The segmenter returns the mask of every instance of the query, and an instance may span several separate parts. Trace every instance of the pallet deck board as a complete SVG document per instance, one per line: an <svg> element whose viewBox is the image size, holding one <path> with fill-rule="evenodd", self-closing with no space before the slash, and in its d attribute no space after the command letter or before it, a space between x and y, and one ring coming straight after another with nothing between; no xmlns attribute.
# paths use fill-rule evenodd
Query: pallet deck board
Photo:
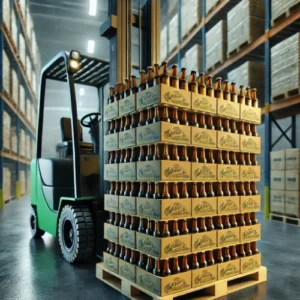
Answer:
<svg viewBox="0 0 300 300"><path fill-rule="evenodd" d="M274 213L270 213L270 215L269 215L271 220L277 221L292 225L300 226L300 220L299 218L283 215L278 214Z"/></svg>
<svg viewBox="0 0 300 300"><path fill-rule="evenodd" d="M297 88L293 89L283 92L280 94L272 96L272 101L274 102L289 98L289 97L296 96L300 95L300 88Z"/></svg>
<svg viewBox="0 0 300 300"><path fill-rule="evenodd" d="M103 263L98 263L96 266L96 277L119 292L133 300L143 300L147 298L154 300L172 300L178 297L192 294L196 292L202 292L207 295L197 295L197 299L204 300L210 300L218 298L258 284L267 281L267 268L262 266L258 269L244 274L240 274L232 277L195 288L193 288L169 295L161 297L156 295L140 286L105 268Z"/></svg>

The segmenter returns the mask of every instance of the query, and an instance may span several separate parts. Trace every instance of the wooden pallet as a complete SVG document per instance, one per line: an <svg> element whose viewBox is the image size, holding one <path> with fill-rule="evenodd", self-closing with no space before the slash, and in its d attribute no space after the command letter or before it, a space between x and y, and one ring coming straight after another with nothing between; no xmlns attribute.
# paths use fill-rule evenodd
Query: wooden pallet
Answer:
<svg viewBox="0 0 300 300"><path fill-rule="evenodd" d="M258 284L267 281L267 269L263 266L256 270L245 274L241 274L236 276L199 287L179 292L168 296L160 297L152 293L140 286L105 268L103 263L98 263L96 266L96 277L105 283L129 298L135 300L143 300L147 299L158 300L172 300L181 296L189 296L189 300L193 296L200 300L211 300L228 295L229 294Z"/></svg>
<svg viewBox="0 0 300 300"><path fill-rule="evenodd" d="M276 24L290 16L291 14L300 9L300 1L297 3L296 3L292 6L288 8L287 9L287 10L277 17L271 21L272 28L275 24Z"/></svg>
<svg viewBox="0 0 300 300"><path fill-rule="evenodd" d="M300 95L300 88L294 88L296 89L289 90L280 94L273 96L272 97L272 101L275 102L281 100L286 99L293 96Z"/></svg>
<svg viewBox="0 0 300 300"><path fill-rule="evenodd" d="M300 219L298 218L278 214L270 213L270 220L272 220L279 221L284 223L293 225L300 226Z"/></svg>
<svg viewBox="0 0 300 300"><path fill-rule="evenodd" d="M229 58L235 55L244 48L249 45L254 41L252 40L248 40L250 41L247 41L238 46L238 47L227 53L227 58Z"/></svg>
<svg viewBox="0 0 300 300"><path fill-rule="evenodd" d="M207 69L207 73L214 71L214 70L225 62L225 60L221 60L216 63L211 67Z"/></svg>

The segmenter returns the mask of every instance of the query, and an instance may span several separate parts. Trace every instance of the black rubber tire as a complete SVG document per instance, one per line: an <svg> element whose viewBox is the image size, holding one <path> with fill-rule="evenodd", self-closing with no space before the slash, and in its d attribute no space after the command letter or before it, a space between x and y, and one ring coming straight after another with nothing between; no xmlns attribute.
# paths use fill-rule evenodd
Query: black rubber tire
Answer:
<svg viewBox="0 0 300 300"><path fill-rule="evenodd" d="M80 206L65 205L62 209L59 220L58 227L58 233L59 241L62 253L66 261L72 263L88 259L93 253L95 244L94 227L92 216L89 209L86 207Z"/></svg>
<svg viewBox="0 0 300 300"><path fill-rule="evenodd" d="M38 221L36 209L33 207L31 207L31 211L29 221L31 233L32 237L38 239L42 237L44 235L45 231L39 229L38 225Z"/></svg>

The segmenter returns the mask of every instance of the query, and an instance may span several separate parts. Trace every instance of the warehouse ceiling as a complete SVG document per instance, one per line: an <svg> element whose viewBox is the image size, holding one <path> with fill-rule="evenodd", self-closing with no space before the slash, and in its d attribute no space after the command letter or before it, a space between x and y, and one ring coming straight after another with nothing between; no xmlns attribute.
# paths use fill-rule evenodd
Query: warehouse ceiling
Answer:
<svg viewBox="0 0 300 300"><path fill-rule="evenodd" d="M40 50L41 62L42 67L46 63L56 54L61 50L65 50L69 51L75 49L87 54L107 60L109 59L109 43L107 39L100 37L99 32L100 25L107 19L108 13L108 0L95 0L97 3L96 16L89 15L90 4L90 0L71 0L67 1L55 0L30 0L30 9L32 14L36 35L37 43ZM87 49L89 40L95 40L94 53L92 54L88 53Z"/></svg>

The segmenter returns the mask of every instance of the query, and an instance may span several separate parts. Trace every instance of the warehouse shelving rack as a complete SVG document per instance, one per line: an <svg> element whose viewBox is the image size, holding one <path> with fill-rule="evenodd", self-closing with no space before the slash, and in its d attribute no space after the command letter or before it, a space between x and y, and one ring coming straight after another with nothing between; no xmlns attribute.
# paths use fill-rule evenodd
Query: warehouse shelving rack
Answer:
<svg viewBox="0 0 300 300"><path fill-rule="evenodd" d="M20 199L21 195L19 173L22 168L25 172L25 178L29 178L30 159L20 155L20 128L23 128L27 134L31 136L30 140L35 139L35 127L20 110L19 105L19 99L15 99L15 103L12 98L9 91L4 91L3 86L3 76L8 75L3 73L3 62L2 51L5 50L10 63L10 68L16 71L19 82L22 83L25 89L25 95L27 95L30 100L32 109L36 112L37 108L37 98L31 82L26 73L25 64L21 59L18 53L19 45L19 34L23 35L25 42L25 54L29 57L33 72L37 73L36 60L33 54L31 42L26 30L26 11L22 12L20 4L17 0L10 0L10 13L13 9L16 15L17 39L17 44L15 44L9 29L9 24L5 24L3 17L3 0L0 0L0 18L1 22L0 39L0 61L1 65L0 72L0 121L3 124L3 112L4 110L8 112L16 126L17 142L17 153L15 153L10 149L3 149L3 126L0 132L0 209L4 207L4 204L12 198ZM9 167L13 174L11 184L13 187L14 193L10 192L10 199L4 199L3 188L3 171L4 165ZM29 1L27 0L24 5L27 7ZM27 96L24 100L27 101Z"/></svg>
<svg viewBox="0 0 300 300"><path fill-rule="evenodd" d="M256 60L264 62L265 66L265 80L264 103L262 109L262 116L264 120L264 135L265 139L264 158L264 171L265 189L264 214L266 218L269 218L269 211L270 197L269 193L270 187L270 152L274 146L281 138L285 138L291 145L291 147L296 147L296 120L295 116L300 113L300 94L272 103L271 104L270 59L270 48L284 39L298 32L300 27L300 9L293 11L284 19L275 23L274 26L271 26L271 1L265 0L265 33L261 36L232 55L224 62L208 73L214 76L217 74L225 78L228 72L248 60ZM202 44L202 69L206 71L206 63L205 34L211 28L221 19L225 20L228 12L242 0L220 0L216 6L206 16L206 0L202 0L202 19L194 28L190 30L189 34L182 39L181 34L181 10L180 8L181 0L179 0L178 11L179 21L178 39L179 43L175 49L169 54L167 60L171 63L177 63L181 68L181 54L196 42ZM286 129L282 129L277 120L291 116L291 125ZM272 141L272 123L278 128L281 134L275 141ZM286 134L290 129L292 132L290 137Z"/></svg>

